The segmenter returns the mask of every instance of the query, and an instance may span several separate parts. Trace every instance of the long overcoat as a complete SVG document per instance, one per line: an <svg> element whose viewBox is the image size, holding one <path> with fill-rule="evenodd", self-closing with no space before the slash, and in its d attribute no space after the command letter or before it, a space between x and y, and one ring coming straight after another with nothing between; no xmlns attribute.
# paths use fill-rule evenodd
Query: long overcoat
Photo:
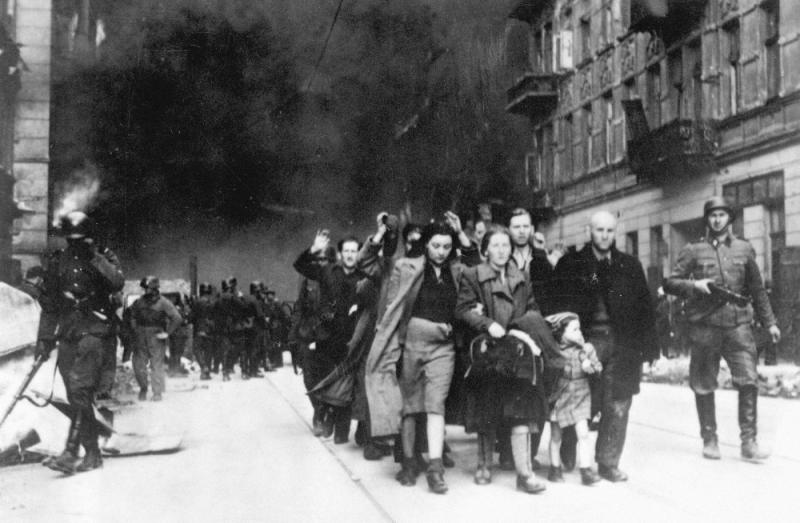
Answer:
<svg viewBox="0 0 800 523"><path fill-rule="evenodd" d="M654 306L641 263L639 259L611 248L610 287L605 298L613 335L613 345L609 353L598 354L604 368L603 373L604 381L611 384L614 398L624 398L639 393L642 360L651 360L658 357L659 351L656 335ZM555 308L562 311L572 311L579 315L584 334L591 327L592 316L595 311L598 280L598 262L588 242L581 251L568 253L560 259L551 282L549 296Z"/></svg>
<svg viewBox="0 0 800 523"><path fill-rule="evenodd" d="M563 365L563 358L549 328L539 312L529 279L513 264L508 264L506 271L506 283L502 282L497 272L487 262L463 272L456 309L456 317L467 324L476 333L487 332L490 325L495 322L507 329L518 329L528 333L542 350L542 354L549 367ZM535 386L524 380L492 380L480 379L468 384L466 427L469 432L495 430L503 418L531 423L543 419L546 415L546 391L542 382ZM474 307L481 303L483 311L479 312Z"/></svg>
<svg viewBox="0 0 800 523"><path fill-rule="evenodd" d="M389 282L385 309L377 324L374 338L366 361L365 372L365 382L369 411L371 432L373 437L394 435L399 432L402 416L402 398L396 372L398 362L401 356L408 322L423 279L426 258L422 256L413 258L403 257L395 262ZM450 266L454 281L457 285L464 267L460 262L453 262Z"/></svg>

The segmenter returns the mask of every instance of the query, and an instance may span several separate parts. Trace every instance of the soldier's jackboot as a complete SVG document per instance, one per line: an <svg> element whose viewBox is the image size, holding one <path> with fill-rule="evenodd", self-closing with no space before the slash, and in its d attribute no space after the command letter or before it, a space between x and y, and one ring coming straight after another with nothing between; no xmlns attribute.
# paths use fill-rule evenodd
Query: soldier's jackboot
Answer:
<svg viewBox="0 0 800 523"><path fill-rule="evenodd" d="M758 390L756 386L744 386L739 389L738 415L740 428L741 446L741 457L746 460L759 461L769 458L769 453L760 450L756 440L757 432L757 404Z"/></svg>
<svg viewBox="0 0 800 523"><path fill-rule="evenodd" d="M72 417L71 423L64 451L59 456L52 460L47 461L45 464L50 469L70 475L75 473L80 460L78 455L81 438L81 433L84 420L84 411L78 410Z"/></svg>
<svg viewBox="0 0 800 523"><path fill-rule="evenodd" d="M718 444L716 419L715 414L715 397L713 392L705 395L695 394L696 406L700 427L700 431L703 442L702 456L707 459L719 460L721 456Z"/></svg>
<svg viewBox="0 0 800 523"><path fill-rule="evenodd" d="M81 438L81 442L85 450L85 454L82 460L76 467L76 472L84 472L103 467L102 458L98 442L98 435L95 424L91 422L89 415L94 416L93 412L86 412L83 417L89 421L83 427Z"/></svg>

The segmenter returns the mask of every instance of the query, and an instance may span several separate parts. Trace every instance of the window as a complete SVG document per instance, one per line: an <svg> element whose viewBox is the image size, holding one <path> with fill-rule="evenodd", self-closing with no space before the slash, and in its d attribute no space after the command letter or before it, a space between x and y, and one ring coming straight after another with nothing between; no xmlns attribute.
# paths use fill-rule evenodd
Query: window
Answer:
<svg viewBox="0 0 800 523"><path fill-rule="evenodd" d="M646 74L647 86L647 116L649 121L649 125L652 130L661 126L661 76L659 63L648 69Z"/></svg>
<svg viewBox="0 0 800 523"><path fill-rule="evenodd" d="M730 110L728 114L736 114L741 104L741 77L739 64L741 47L740 28L738 20L734 20L724 27L725 44L727 45L727 52L723 62L727 68L728 96L727 104Z"/></svg>
<svg viewBox="0 0 800 523"><path fill-rule="evenodd" d="M622 86L623 91L622 96L622 100L631 100L639 97L635 78L630 78ZM626 148L627 140L627 123L624 109L620 113L622 131L621 138L621 142Z"/></svg>
<svg viewBox="0 0 800 523"><path fill-rule="evenodd" d="M583 107L583 139L584 143L583 166L584 173L591 170L592 153L593 127L593 116L591 104L588 104Z"/></svg>
<svg viewBox="0 0 800 523"><path fill-rule="evenodd" d="M612 163L615 157L614 150L614 140L615 110L614 100L610 91L603 97L603 103L605 107L605 127L604 131L605 137L605 163L608 165Z"/></svg>
<svg viewBox="0 0 800 523"><path fill-rule="evenodd" d="M639 252L638 235L638 231L634 231L626 234L626 240L625 249L626 253L632 256L637 257Z"/></svg>
<svg viewBox="0 0 800 523"><path fill-rule="evenodd" d="M552 24L545 24L542 36L541 46L543 50L541 67L544 72L553 72L553 33Z"/></svg>
<svg viewBox="0 0 800 523"><path fill-rule="evenodd" d="M671 115L665 120L670 120L682 117L683 92L684 88L683 70L682 51L679 49L669 54L667 61L667 66L669 81L669 98Z"/></svg>
<svg viewBox="0 0 800 523"><path fill-rule="evenodd" d="M562 155L561 174L564 180L568 180L572 179L573 173L572 153L573 149L573 119L571 114L565 116L561 121L562 130L561 133L561 142L564 148Z"/></svg>
<svg viewBox="0 0 800 523"><path fill-rule="evenodd" d="M582 52L581 54L582 60L589 60L592 55L591 34L590 19L588 14L582 17L580 21L581 45Z"/></svg>
<svg viewBox="0 0 800 523"><path fill-rule="evenodd" d="M601 39L600 46L603 47L612 43L614 39L614 18L612 0L606 0L601 9Z"/></svg>
<svg viewBox="0 0 800 523"><path fill-rule="evenodd" d="M778 0L768 0L761 5L763 17L763 29L765 52L767 97L772 98L779 95L781 86L779 32L779 4Z"/></svg>

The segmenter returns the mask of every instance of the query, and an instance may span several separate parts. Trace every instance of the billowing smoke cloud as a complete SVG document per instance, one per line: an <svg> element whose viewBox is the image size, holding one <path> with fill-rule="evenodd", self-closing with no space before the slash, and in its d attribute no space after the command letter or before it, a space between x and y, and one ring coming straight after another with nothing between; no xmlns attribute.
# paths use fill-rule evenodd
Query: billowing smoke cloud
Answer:
<svg viewBox="0 0 800 523"><path fill-rule="evenodd" d="M516 137L503 110L505 86L494 73L502 64L502 45L498 45L509 7L481 0L346 1L318 70L315 65L339 1L269 0L258 2L239 0L132 0L125 2L95 2L105 38L97 53L101 60L54 87L54 138L60 141L53 154L52 178L69 181L73 166L90 159L102 174L102 184L81 186L103 196L93 212L131 278L151 273L184 277L190 254L200 256L200 278L216 281L228 274L273 281L289 294L296 284L290 261L311 242L315 229L324 226L337 235L354 233L362 237L371 230L376 212L410 206L419 220L446 209L470 210L481 183L513 171L508 151L516 138L525 142L525 122Z"/></svg>
<svg viewBox="0 0 800 523"><path fill-rule="evenodd" d="M53 225L57 226L63 216L73 211L79 211L86 212L90 211L96 202L101 188L99 175L97 169L92 164L87 167L73 171L67 179L56 185L55 195L57 204L53 213Z"/></svg>

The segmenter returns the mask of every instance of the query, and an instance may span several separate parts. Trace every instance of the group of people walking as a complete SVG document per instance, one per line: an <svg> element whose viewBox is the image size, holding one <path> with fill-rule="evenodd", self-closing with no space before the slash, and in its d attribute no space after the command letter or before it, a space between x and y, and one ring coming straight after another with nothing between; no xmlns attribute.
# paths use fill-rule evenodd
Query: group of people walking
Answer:
<svg viewBox="0 0 800 523"><path fill-rule="evenodd" d="M186 311L182 315L172 302L159 293L160 283L157 277L149 276L142 279L140 284L145 293L125 311L122 323L123 343L131 348L125 351L124 360L132 353L134 373L140 388L139 400L147 399L149 366L154 401L161 401L165 382L165 358L169 341L182 323L192 325L194 333L193 354L201 368L200 380L210 380L212 373L219 373L221 368L223 381L228 381L234 372L234 364L239 364L242 379L264 377L260 370L271 371L282 365L283 333L288 331L288 316L275 297L275 293L258 280L251 283L248 296L240 293L235 276L222 280L222 292L218 294L209 282L200 283L198 296L187 304ZM170 357L173 361L179 357L170 343Z"/></svg>
<svg viewBox="0 0 800 523"><path fill-rule="evenodd" d="M294 340L305 344L303 367L305 383L314 408L313 429L315 436L334 436L335 444L347 443L351 417L359 422L356 437L367 459L381 459L394 441L394 454L401 467L396 478L402 485L414 485L422 472L432 493L446 493L445 467L452 462L445 441L445 424L459 424L478 436L474 482L481 486L492 482L495 452L499 450L499 466L517 472L517 490L537 494L546 488L533 472L541 467L536 458L545 424L550 422L549 481L564 481L563 470L578 466L583 484L626 481L628 475L620 469L632 399L639 391L643 363L659 358L653 299L640 260L615 248L617 217L604 210L590 216L590 239L582 248L550 254L532 241L534 230L529 212L516 208L505 226L482 221L480 237L466 235L458 216L450 212L426 225L405 224L384 212L378 216L376 232L362 245L356 238L344 238L333 252L328 231L320 230L313 243L294 263L303 278ZM738 392L743 459L765 459L756 442L756 353L752 337L753 301L758 318L777 342L780 335L763 287L751 245L731 235L732 207L717 197L703 208L708 235L685 246L663 288L686 299L692 314L691 385L696 394L704 457L719 460L713 396L721 356L729 362ZM590 430L597 430L594 457L593 465Z"/></svg>

